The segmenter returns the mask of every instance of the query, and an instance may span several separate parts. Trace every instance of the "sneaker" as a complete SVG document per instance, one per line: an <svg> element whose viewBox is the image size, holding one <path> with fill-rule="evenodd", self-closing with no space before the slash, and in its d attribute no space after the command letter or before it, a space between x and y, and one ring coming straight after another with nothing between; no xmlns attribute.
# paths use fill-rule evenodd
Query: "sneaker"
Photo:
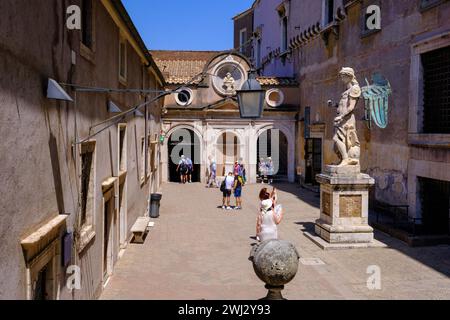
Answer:
<svg viewBox="0 0 450 320"><path fill-rule="evenodd" d="M222 209L226 209L226 208L223 204Z"/></svg>
<svg viewBox="0 0 450 320"><path fill-rule="evenodd" d="M227 205L226 210L232 210L232 209L229 205L228 207Z"/></svg>

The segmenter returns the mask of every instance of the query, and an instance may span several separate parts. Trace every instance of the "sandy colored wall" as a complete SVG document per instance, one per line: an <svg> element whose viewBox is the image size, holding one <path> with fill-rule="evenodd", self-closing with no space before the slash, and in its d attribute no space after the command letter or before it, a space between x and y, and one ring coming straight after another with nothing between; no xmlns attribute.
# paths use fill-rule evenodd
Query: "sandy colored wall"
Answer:
<svg viewBox="0 0 450 320"><path fill-rule="evenodd" d="M2 17L0 24L0 102L2 110L0 117L0 131L2 138L0 149L1 162L0 171L1 189L0 212L0 271L0 299L24 299L26 295L25 276L25 262L20 244L20 240L60 213L68 213L67 230L73 231L78 209L78 202L76 162L79 158L73 159L72 144L77 136L82 139L88 135L90 126L112 116L107 110L107 100L111 99L124 109L143 101L139 95L78 93L76 104L77 127L75 129L75 104L48 100L44 95L46 78L51 77L61 82L72 83L102 87L125 88L118 82L118 52L119 30L100 2L95 2L95 55L91 62L80 55L79 32L66 30L63 15L65 1L4 1L0 2ZM96 136L95 203L94 215L96 236L86 248L74 257L72 263L77 263L82 269L82 290L70 294L65 288L64 268L60 270L61 274L59 286L61 299L86 299L93 298L100 293L102 280L103 205L101 183L107 178L117 174L117 125ZM138 179L141 161L140 137L144 135L144 119L132 116L127 118L128 192L128 230L137 217L145 214L150 183L158 190L160 181L148 181L143 186ZM127 87L142 88L142 61L132 48L128 45L128 76ZM149 127L152 133L159 133L160 112L157 104L150 109L154 116ZM145 73L145 84L154 88L157 82L150 73ZM71 50L76 51L76 65L71 65ZM68 90L70 95L75 96L73 91Z"/></svg>
<svg viewBox="0 0 450 320"><path fill-rule="evenodd" d="M450 28L448 17L450 10L450 5L446 3L425 11L419 11L419 1L383 1L381 5L382 23L382 31L365 37L361 37L361 17L363 6L368 4L367 0L354 5L347 10L348 17L340 25L338 41L331 36L328 46L319 36L294 52L300 84L301 114L306 106L311 107L311 121L314 122L317 113L321 123L325 123L324 159L325 165L338 160L334 154L332 141L333 131L332 125L336 110L327 106L328 99L338 102L341 94L344 90L338 79L338 72L343 66L353 67L356 71L358 80L361 86L365 86L365 77L370 81L373 74L379 72L390 81L394 93L390 99L389 124L385 130L375 126L370 131L363 120L364 114L364 100L360 99L356 111L356 116L362 155L361 160L362 169L376 178L375 198L379 201L394 204L408 204L408 162L410 158L425 157L441 162L448 158L448 151L444 149L433 151L421 148L419 150L408 144L408 122L410 87L411 45L420 38L431 37L433 33ZM306 27L321 20L321 9L306 6L306 2L292 6L294 16L298 17L298 22ZM304 167L303 123L299 129L299 164ZM294 32L290 37L298 35ZM313 1L307 1L312 5Z"/></svg>

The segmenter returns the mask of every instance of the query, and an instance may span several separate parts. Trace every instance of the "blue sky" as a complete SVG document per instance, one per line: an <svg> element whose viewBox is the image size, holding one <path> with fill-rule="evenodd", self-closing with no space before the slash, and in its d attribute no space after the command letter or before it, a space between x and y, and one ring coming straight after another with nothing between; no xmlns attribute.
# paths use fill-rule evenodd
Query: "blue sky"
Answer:
<svg viewBox="0 0 450 320"><path fill-rule="evenodd" d="M233 47L233 24L232 17L252 6L253 0L122 0L148 48L152 50L156 49L173 50L225 50Z"/></svg>

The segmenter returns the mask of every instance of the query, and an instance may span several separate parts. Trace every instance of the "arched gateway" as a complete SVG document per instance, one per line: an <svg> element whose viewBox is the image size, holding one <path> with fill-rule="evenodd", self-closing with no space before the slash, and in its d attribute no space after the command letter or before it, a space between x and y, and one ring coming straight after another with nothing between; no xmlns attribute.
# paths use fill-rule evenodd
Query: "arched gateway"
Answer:
<svg viewBox="0 0 450 320"><path fill-rule="evenodd" d="M268 162L268 159L271 159L273 164L274 172L273 171L276 180L288 180L288 140L285 134L281 130L277 129L269 129L264 131L259 135L257 143L257 159L258 163L257 170L257 174L259 174L260 167L259 164Z"/></svg>
<svg viewBox="0 0 450 320"><path fill-rule="evenodd" d="M192 182L200 182L201 171L200 168L201 160L200 139L194 131L186 128L181 128L174 131L170 136L168 140L168 153L167 157L168 161L169 182L180 182L179 172L177 172L177 167L182 155L191 159L193 163L193 167Z"/></svg>

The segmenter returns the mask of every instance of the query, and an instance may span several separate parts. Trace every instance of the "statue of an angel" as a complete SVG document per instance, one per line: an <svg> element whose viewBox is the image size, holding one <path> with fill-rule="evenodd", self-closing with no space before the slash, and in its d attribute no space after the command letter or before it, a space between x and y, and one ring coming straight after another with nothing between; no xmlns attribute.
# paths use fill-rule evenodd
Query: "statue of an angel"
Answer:
<svg viewBox="0 0 450 320"><path fill-rule="evenodd" d="M337 116L334 120L335 133L333 139L335 146L335 150L341 161L338 165L339 166L359 165L360 153L360 143L357 134L354 110L361 95L361 89L357 80L356 79L354 70L352 68L344 67L339 73L341 79L346 86L347 90L342 95L339 103L337 107Z"/></svg>

